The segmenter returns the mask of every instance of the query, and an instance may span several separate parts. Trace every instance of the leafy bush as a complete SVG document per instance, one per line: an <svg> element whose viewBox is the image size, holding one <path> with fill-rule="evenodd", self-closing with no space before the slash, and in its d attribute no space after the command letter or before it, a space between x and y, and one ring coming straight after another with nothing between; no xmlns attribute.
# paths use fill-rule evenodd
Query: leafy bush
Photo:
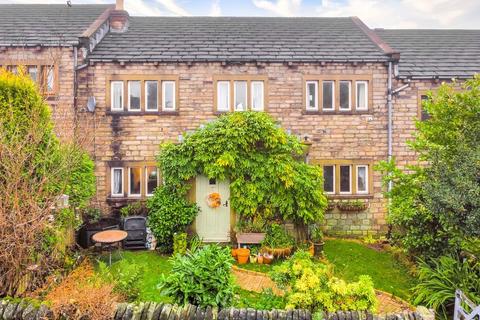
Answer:
<svg viewBox="0 0 480 320"><path fill-rule="evenodd" d="M136 201L136 202L128 204L120 209L120 213L121 217L125 217L137 215L141 215L145 214L146 208L145 209L145 204L141 201Z"/></svg>
<svg viewBox="0 0 480 320"><path fill-rule="evenodd" d="M70 146L68 151L70 156L75 158L70 169L70 174L67 178L67 185L64 192L69 196L69 203L72 208L83 208L87 206L91 198L95 195L96 189L96 179L94 171L95 164L88 154L77 146Z"/></svg>
<svg viewBox="0 0 480 320"><path fill-rule="evenodd" d="M173 237L173 253L174 255L178 254L183 255L186 253L187 247L187 234L185 233L175 233Z"/></svg>
<svg viewBox="0 0 480 320"><path fill-rule="evenodd" d="M231 305L235 290L234 279L231 273L231 269L233 261L230 251L228 247L223 248L217 245L208 245L193 253L189 251L185 256L178 255L171 257L173 265L170 275L164 276L159 286L162 290L162 293L173 298L176 303L183 304L188 303L204 307L208 306L225 307Z"/></svg>
<svg viewBox="0 0 480 320"><path fill-rule="evenodd" d="M455 89L452 85L442 85L435 96L431 95L423 106L432 117L427 121L417 122L418 133L411 145L413 149L427 165L408 167L409 172L403 172L392 163L382 163L380 167L385 173L385 183L393 182L393 189L387 194L391 199L389 221L392 225L393 238L408 250L410 254L428 259L446 255L458 254L464 237L480 237L480 184L478 179L480 172L480 117L480 76L477 75L473 80L466 81L461 92Z"/></svg>
<svg viewBox="0 0 480 320"><path fill-rule="evenodd" d="M447 314L452 314L455 298L455 290L458 289L462 290L466 296L476 304L480 304L480 262L476 259L462 259L456 256L443 256L439 258L430 260L428 263L424 261L421 262L418 270L419 284L412 290L415 294L414 304L419 304L421 303L440 312L447 318Z"/></svg>
<svg viewBox="0 0 480 320"><path fill-rule="evenodd" d="M279 266L275 266L270 274L273 281L280 287L286 289L286 296L287 308L306 308L315 311L362 310L366 310L375 311L377 302L372 280L367 276L361 275L358 282L348 283L333 276L329 267L324 264L314 262L308 252L301 251L297 251L294 255Z"/></svg>
<svg viewBox="0 0 480 320"><path fill-rule="evenodd" d="M184 197L180 197L176 194L171 192L165 187L157 187L153 196L149 198L146 205L149 211L147 223L152 232L155 236L159 245L172 248L173 234L177 232L184 232L186 227L190 225L198 214L199 209L196 204L190 204Z"/></svg>
<svg viewBox="0 0 480 320"><path fill-rule="evenodd" d="M166 187L176 194L185 195L188 181L200 174L220 180L230 179L231 206L241 217L248 218L259 216L267 218L275 216L294 221L306 223L322 220L327 201L323 193L323 180L321 170L318 166L309 165L300 160L305 148L297 137L286 132L267 113L255 112L239 112L224 115L187 135L181 144L170 143L162 145L159 157L159 165L162 171Z"/></svg>
<svg viewBox="0 0 480 320"><path fill-rule="evenodd" d="M280 225L276 224L273 224L269 226L264 239L262 242L262 245L272 248L282 248L291 247L295 242L292 236L290 236L284 228Z"/></svg>

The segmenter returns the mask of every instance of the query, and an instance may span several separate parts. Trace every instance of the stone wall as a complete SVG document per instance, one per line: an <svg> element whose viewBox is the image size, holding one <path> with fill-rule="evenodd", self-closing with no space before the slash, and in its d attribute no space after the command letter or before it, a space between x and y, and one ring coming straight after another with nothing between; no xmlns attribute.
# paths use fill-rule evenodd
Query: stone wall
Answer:
<svg viewBox="0 0 480 320"><path fill-rule="evenodd" d="M225 65L218 63L168 64L128 63L123 66L116 63L97 63L80 72L79 109L80 121L88 135L95 137L95 141L90 146L90 152L95 156L98 192L97 201L105 207L113 201L125 201L126 199L109 199L108 183L109 161L116 159L120 162L137 161L151 162L155 160L159 144L166 141L178 141L178 136L186 131L194 130L204 123L218 117L214 109L214 75L263 75L268 78L266 88L267 102L266 111L279 121L283 127L295 134L308 136L312 144L309 154L309 161L328 160L362 160L374 163L387 158L387 130L386 87L387 79L386 66L382 64L297 64L292 66L276 63L259 66L255 64ZM106 99L106 84L108 75L177 75L179 79L179 97L178 112L174 114L157 114L131 113L113 114L107 110ZM342 114L306 114L304 101L303 76L324 74L351 75L367 75L372 77L373 100L368 112L361 114L354 112ZM382 195L380 173L373 172L373 192L365 197L369 201L368 218L354 221L362 223L358 229L365 232L382 233L386 231L385 218L385 202ZM97 108L94 114L85 111L86 100L88 96L96 96Z"/></svg>
<svg viewBox="0 0 480 320"><path fill-rule="evenodd" d="M267 311L263 310L227 308L219 310L215 308L201 308L191 305L182 306L159 303L147 302L146 303L128 304L124 303L118 304L115 313L111 318L115 320L239 320L312 320L312 314L307 310L277 310ZM0 303L0 320L36 320L53 319L53 313L44 305L39 306L26 300L12 301L3 299ZM385 320L434 320L434 316L432 312L423 307L419 307L415 312L409 312L397 314L375 315L369 312L355 311L321 312L321 319L336 320L368 320L372 319Z"/></svg>
<svg viewBox="0 0 480 320"><path fill-rule="evenodd" d="M7 47L0 55L0 66L11 65L32 65L38 63L43 63L49 65L54 65L56 68L56 85L57 87L56 94L46 96L47 103L51 106L52 116L55 126L55 131L60 138L64 141L70 141L74 138L75 121L74 98L74 66L73 51L71 47L43 47L39 48L25 47Z"/></svg>

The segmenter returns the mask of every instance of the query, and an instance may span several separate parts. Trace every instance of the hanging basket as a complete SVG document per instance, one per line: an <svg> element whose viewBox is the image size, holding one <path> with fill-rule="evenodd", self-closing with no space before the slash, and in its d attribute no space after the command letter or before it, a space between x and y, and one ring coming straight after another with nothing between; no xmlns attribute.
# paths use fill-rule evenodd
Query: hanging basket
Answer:
<svg viewBox="0 0 480 320"><path fill-rule="evenodd" d="M211 193L207 196L207 203L210 208L218 208L221 204L221 197L219 193L215 192Z"/></svg>

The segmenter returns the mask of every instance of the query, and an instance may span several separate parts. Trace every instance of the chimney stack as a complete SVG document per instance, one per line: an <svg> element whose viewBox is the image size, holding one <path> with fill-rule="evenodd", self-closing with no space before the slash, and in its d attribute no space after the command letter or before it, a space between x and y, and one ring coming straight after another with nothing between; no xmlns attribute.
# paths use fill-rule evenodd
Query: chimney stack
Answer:
<svg viewBox="0 0 480 320"><path fill-rule="evenodd" d="M122 33L127 31L128 30L129 22L129 16L128 12L124 10L124 0L116 0L115 10L113 10L110 14L110 26L111 32L118 33Z"/></svg>

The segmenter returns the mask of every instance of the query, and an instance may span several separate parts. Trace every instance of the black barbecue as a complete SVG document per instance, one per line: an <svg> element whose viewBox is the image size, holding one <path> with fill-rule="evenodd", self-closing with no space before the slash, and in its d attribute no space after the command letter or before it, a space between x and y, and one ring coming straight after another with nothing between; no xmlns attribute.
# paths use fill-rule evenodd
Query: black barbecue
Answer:
<svg viewBox="0 0 480 320"><path fill-rule="evenodd" d="M122 229L128 233L127 238L123 241L123 245L124 249L145 249L146 245L146 238L147 234L146 229L146 218L142 216L132 216L123 218L122 223Z"/></svg>

